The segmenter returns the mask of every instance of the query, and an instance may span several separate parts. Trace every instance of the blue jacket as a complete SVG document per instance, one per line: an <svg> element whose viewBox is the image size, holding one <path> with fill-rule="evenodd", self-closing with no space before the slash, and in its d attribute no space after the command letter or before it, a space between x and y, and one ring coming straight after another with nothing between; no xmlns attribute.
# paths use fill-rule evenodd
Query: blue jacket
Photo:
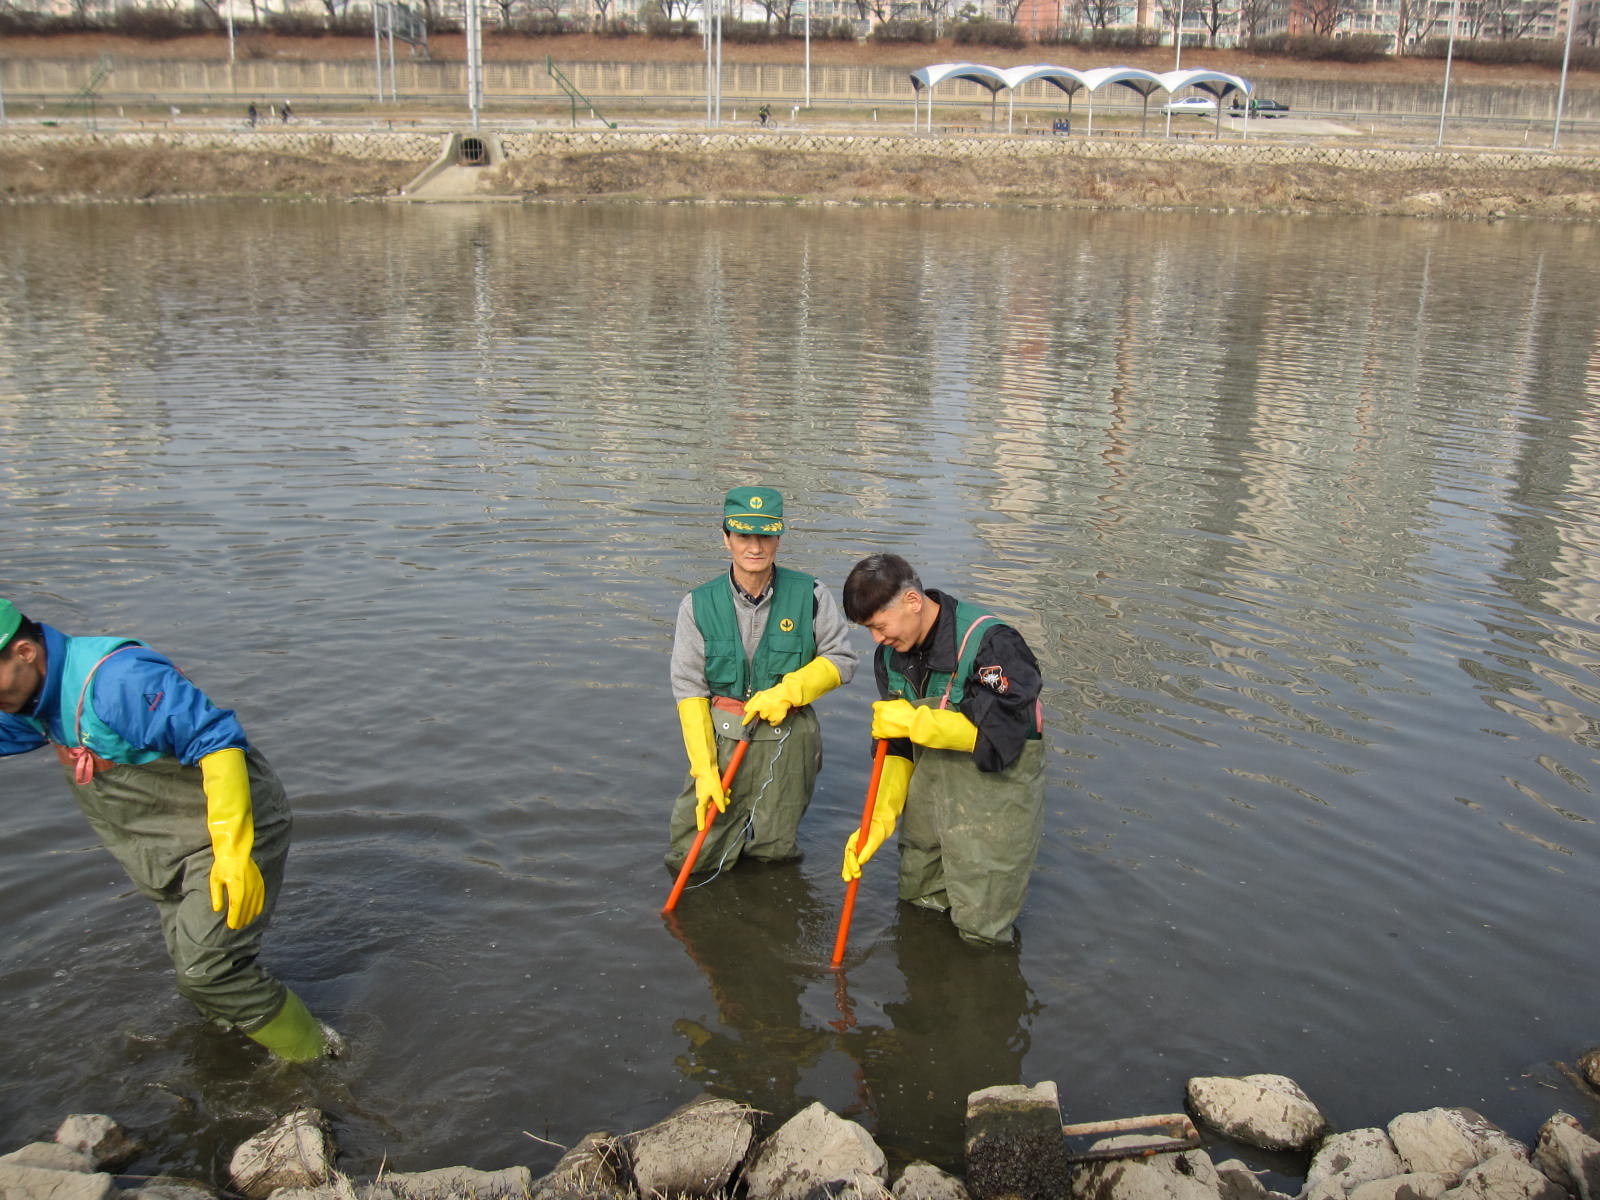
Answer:
<svg viewBox="0 0 1600 1200"><path fill-rule="evenodd" d="M95 671L83 721L85 740L94 753L117 762L136 763L169 756L191 766L210 753L227 748L249 749L243 728L232 711L218 708L164 656L136 642L127 642L129 648L112 655ZM125 639L71 639L49 625L42 625L46 655L47 675L31 714L0 714L0 756L23 753L53 742L70 747L77 746L76 713L82 682L65 687L68 663L75 658L72 643L77 642L81 651L91 640L109 649Z"/></svg>

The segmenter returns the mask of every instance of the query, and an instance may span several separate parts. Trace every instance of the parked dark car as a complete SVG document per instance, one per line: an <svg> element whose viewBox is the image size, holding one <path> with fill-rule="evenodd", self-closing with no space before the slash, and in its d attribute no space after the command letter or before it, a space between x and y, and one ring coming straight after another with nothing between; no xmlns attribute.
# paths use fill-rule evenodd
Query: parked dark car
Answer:
<svg viewBox="0 0 1600 1200"><path fill-rule="evenodd" d="M1290 111L1290 105L1268 98L1252 98L1249 102L1249 107L1251 114L1270 118L1284 115ZM1241 111L1243 106L1236 97L1232 105L1233 111Z"/></svg>

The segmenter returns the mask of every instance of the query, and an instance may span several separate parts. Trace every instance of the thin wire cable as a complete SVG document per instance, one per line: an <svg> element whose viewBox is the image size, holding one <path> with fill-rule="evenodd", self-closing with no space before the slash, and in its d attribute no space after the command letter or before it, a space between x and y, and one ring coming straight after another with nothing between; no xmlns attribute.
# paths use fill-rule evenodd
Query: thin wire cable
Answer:
<svg viewBox="0 0 1600 1200"><path fill-rule="evenodd" d="M720 858L712 872L700 882L689 884L688 891L713 882L723 870L728 856L735 846L741 846L747 836L753 833L754 821L769 785L774 783L777 765L783 756L785 744L790 734L790 728L779 726L777 730L778 749L771 759L767 773L751 802L750 809L743 826L735 837L729 839Z"/></svg>

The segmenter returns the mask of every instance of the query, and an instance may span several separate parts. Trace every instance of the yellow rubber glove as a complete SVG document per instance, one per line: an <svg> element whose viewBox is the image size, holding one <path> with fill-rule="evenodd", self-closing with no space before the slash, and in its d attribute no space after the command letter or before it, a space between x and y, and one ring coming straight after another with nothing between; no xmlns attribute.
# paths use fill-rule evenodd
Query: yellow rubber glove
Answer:
<svg viewBox="0 0 1600 1200"><path fill-rule="evenodd" d="M696 818L697 831L705 830L708 807L714 803L719 813L727 810L728 798L722 787L718 768L715 734L710 715L710 700L705 697L691 697L678 702L678 712L691 773L695 780L697 797Z"/></svg>
<svg viewBox="0 0 1600 1200"><path fill-rule="evenodd" d="M894 831L898 817L903 810L913 766L911 760L891 754L885 757L865 845L858 851L859 827L850 835L845 848L841 877L847 882L860 878L862 863L868 861Z"/></svg>
<svg viewBox="0 0 1600 1200"><path fill-rule="evenodd" d="M221 912L226 904L226 924L231 930L246 927L260 915L265 901L265 883L251 856L254 839L253 818L244 750L230 747L204 756L200 761L203 788L207 799L207 821L214 857L209 879L212 911Z"/></svg>
<svg viewBox="0 0 1600 1200"><path fill-rule="evenodd" d="M837 666L829 659L820 655L804 666L783 676L775 685L750 697L745 706L745 725L758 717L774 725L781 723L788 715L791 709L809 704L840 685L841 679Z"/></svg>
<svg viewBox="0 0 1600 1200"><path fill-rule="evenodd" d="M927 706L914 706L904 699L874 702L872 736L877 739L905 738L929 748L971 752L976 746L977 727L959 711L939 709Z"/></svg>

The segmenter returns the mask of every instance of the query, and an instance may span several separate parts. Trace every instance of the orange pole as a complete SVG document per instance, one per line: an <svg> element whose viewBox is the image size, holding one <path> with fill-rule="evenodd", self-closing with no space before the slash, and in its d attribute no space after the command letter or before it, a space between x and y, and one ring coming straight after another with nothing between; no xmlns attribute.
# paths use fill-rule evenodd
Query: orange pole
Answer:
<svg viewBox="0 0 1600 1200"><path fill-rule="evenodd" d="M709 830L719 811L715 805L709 805L707 811L705 825L698 833L687 856L661 913L666 914L674 909L692 871ZM747 739L738 743L721 778L721 787L726 794L749 746Z"/></svg>
<svg viewBox="0 0 1600 1200"><path fill-rule="evenodd" d="M870 829L882 772L888 749L888 740L880 739L877 743L857 842L858 846L865 844ZM837 968L842 963L858 887L860 881L859 877L849 882L842 911L830 966Z"/></svg>

